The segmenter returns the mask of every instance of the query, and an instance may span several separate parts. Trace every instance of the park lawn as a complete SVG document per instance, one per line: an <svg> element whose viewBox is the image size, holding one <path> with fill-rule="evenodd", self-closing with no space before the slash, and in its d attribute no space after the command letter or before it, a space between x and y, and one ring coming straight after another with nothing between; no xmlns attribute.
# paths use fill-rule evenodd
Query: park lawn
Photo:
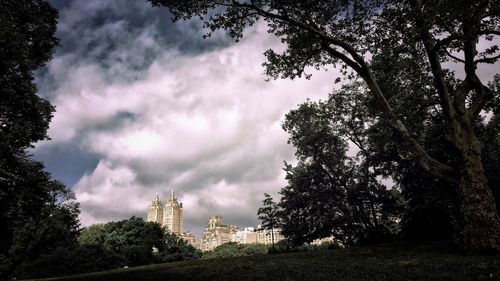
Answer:
<svg viewBox="0 0 500 281"><path fill-rule="evenodd" d="M123 281L162 280L175 281L200 280L215 281L234 280L238 281L305 280L364 280L371 281L386 280L500 280L500 254L478 254L462 252L449 245L441 244L411 244L383 245L354 248L255 256L180 262L164 264L151 265L71 276L44 280L118 280Z"/></svg>

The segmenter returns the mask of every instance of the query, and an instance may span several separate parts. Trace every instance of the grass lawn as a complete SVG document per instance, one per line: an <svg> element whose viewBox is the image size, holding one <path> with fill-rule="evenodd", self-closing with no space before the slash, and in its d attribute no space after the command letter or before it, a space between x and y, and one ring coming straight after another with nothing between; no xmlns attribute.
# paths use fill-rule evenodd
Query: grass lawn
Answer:
<svg viewBox="0 0 500 281"><path fill-rule="evenodd" d="M411 244L398 244L323 251L292 253L246 257L192 261L152 265L72 276L63 278L43 280L116 280L124 281L161 280L173 281L178 280L211 280L215 281L232 280L240 281L249 280L255 281L286 280L365 280L369 281L392 280L500 280L500 254L477 254L461 252L448 245L438 244L415 245Z"/></svg>

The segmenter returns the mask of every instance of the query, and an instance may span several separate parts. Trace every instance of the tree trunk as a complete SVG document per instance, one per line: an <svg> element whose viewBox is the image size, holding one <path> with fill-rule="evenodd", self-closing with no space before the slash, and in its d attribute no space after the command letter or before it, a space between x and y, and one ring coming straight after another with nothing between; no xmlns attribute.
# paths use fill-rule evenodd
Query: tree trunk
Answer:
<svg viewBox="0 0 500 281"><path fill-rule="evenodd" d="M474 250L500 250L500 221L492 192L488 185L481 159L481 146L480 142L476 137L474 131L465 129L462 132L460 141L455 138L455 144L462 143L459 147L460 153L462 158L458 182L458 192L460 200L461 229L461 243L464 248Z"/></svg>

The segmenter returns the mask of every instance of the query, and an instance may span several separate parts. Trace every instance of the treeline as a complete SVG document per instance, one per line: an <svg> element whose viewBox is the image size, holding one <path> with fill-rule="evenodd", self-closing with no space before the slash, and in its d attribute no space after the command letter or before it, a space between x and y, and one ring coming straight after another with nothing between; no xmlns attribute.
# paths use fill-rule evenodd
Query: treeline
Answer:
<svg viewBox="0 0 500 281"><path fill-rule="evenodd" d="M162 228L158 223L146 222L141 218L133 217L130 219L102 224L93 225L82 229L78 236L70 243L24 261L17 269L15 276L19 278L50 277L120 268L134 266L195 259L201 258L202 253L182 239Z"/></svg>

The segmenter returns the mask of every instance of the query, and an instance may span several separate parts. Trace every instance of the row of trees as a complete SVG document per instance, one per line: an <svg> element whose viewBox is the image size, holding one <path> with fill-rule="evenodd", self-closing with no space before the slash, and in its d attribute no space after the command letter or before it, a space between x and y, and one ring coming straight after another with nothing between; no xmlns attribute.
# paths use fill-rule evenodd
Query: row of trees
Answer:
<svg viewBox="0 0 500 281"><path fill-rule="evenodd" d="M363 101L362 119L354 118L354 130L369 129L380 135L378 143L362 139L356 144L370 150L354 163L323 163L312 153L330 149L328 145L346 146L341 143L343 135L322 141L322 145L299 153L299 158L305 157L300 166L287 168L289 179L301 172L307 185L314 189L319 178L306 178L308 169L320 170L332 168L315 174L324 177L334 176L330 181L340 186L360 186L364 190L381 190L372 178L380 174L390 174L397 183L408 186L403 191L413 203L426 202L442 206L441 198L448 189L453 196L446 196L451 212L456 212L457 238L465 249L500 249L500 221L492 191L494 182L488 182L485 151L496 151L492 147L497 139L481 139L481 130L489 124L482 119L482 112L488 111L499 94L478 75L478 68L485 64L494 64L500 59L499 48L493 39L500 34L500 2L492 0L403 0L290 1L286 0L253 0L249 1L227 0L186 1L182 0L148 0L154 5L168 7L176 20L199 17L210 31L223 30L237 41L242 38L246 29L261 20L267 23L269 33L279 38L284 45L280 51L268 50L265 54L268 60L264 64L268 76L272 78L285 78L310 77L306 70L338 67L346 79L355 82L351 86L360 89L343 92L355 96L343 98L352 101ZM351 200L346 189L343 194L336 194L337 188L322 186L323 196L332 196L331 205L338 200ZM364 208L382 208L381 199L372 196L369 191ZM353 173L354 180L338 177L334 170L344 169L343 165ZM357 210L338 210L331 214L335 220L340 212L352 217ZM367 214L364 219L366 225L375 224L374 216ZM391 159L371 158L376 150L382 158L392 151ZM303 185L288 188L293 193ZM480 49L479 42L490 43ZM298 213L296 219L302 219L302 214ZM333 108L339 112L345 108ZM316 197L305 197L312 201ZM462 73L457 74L451 67Z"/></svg>
<svg viewBox="0 0 500 281"><path fill-rule="evenodd" d="M67 245L45 253L33 259L27 260L18 268L16 276L22 278L47 277L120 268L126 266L133 266L196 259L201 258L201 251L196 249L184 240L171 233L156 223L146 222L141 218L133 217L126 220L93 225L82 229L80 234L71 246Z"/></svg>

